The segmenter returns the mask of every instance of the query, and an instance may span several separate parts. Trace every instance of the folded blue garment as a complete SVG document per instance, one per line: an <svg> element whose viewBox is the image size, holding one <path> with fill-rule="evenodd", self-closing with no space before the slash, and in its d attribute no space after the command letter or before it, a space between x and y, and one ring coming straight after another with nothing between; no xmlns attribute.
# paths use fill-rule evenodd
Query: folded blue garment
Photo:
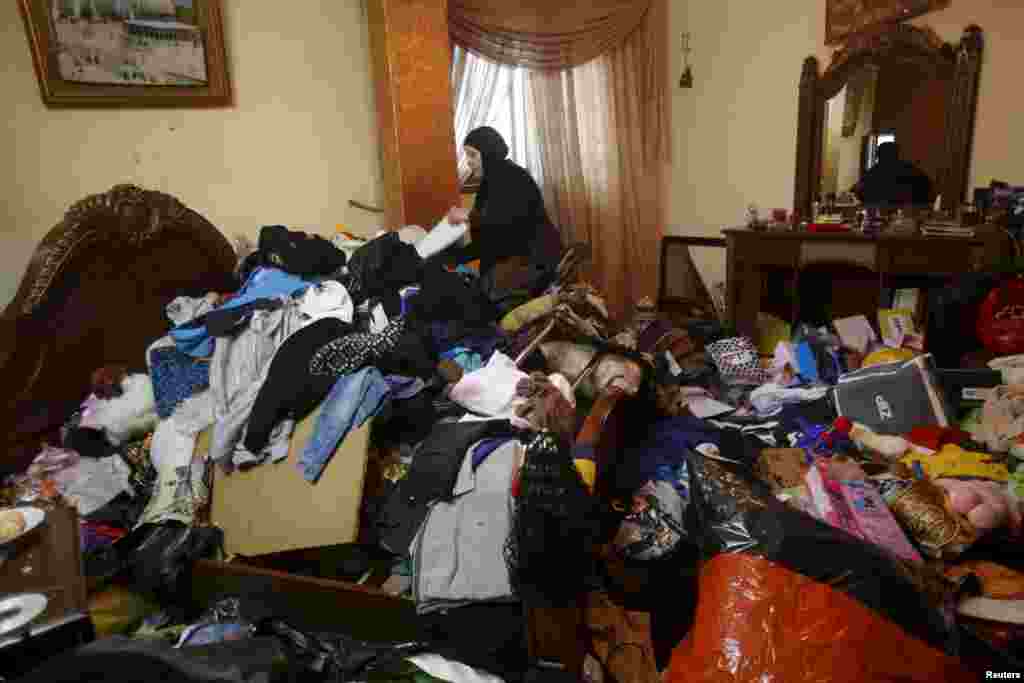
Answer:
<svg viewBox="0 0 1024 683"><path fill-rule="evenodd" d="M230 310L263 299L272 299L282 295L289 296L308 287L311 283L301 278L276 268L260 267L253 271L235 297L215 310L220 311ZM213 354L215 342L206 326L205 315L173 328L170 335L180 351L194 357L208 357Z"/></svg>
<svg viewBox="0 0 1024 683"><path fill-rule="evenodd" d="M177 350L193 358L207 358L212 356L215 346L215 340L206 328L205 319L201 317L173 328L169 333L176 345Z"/></svg>

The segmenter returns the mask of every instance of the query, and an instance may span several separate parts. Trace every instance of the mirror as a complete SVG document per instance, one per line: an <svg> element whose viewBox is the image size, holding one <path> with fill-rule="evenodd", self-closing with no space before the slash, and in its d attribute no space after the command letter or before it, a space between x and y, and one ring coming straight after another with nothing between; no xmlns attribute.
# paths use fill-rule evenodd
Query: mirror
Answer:
<svg viewBox="0 0 1024 683"><path fill-rule="evenodd" d="M860 201L872 205L930 205L936 196L941 196L943 209L957 209L966 194L982 43L981 28L969 26L957 47L943 42L930 30L904 24L852 38L834 56L828 69L820 76L816 57L805 60L801 79L797 150L797 172L794 208L804 217L810 216L815 199L833 194L841 205ZM882 156L887 163L871 172ZM898 163L889 158L898 148Z"/></svg>
<svg viewBox="0 0 1024 683"><path fill-rule="evenodd" d="M868 205L892 204L930 206L937 192L937 184L943 170L945 147L945 115L952 85L952 69L928 69L926 65L909 61L888 63L883 66L868 64L853 71L840 91L825 103L822 137L822 162L816 195L853 199L850 195ZM896 144L895 164L889 159L875 171L871 172L886 154L885 142ZM885 172L892 167L896 172Z"/></svg>

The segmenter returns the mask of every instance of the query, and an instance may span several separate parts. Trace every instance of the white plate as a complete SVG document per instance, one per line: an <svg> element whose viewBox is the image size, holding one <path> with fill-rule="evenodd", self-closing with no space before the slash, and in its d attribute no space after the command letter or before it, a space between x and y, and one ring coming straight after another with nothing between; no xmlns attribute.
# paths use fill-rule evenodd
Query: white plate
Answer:
<svg viewBox="0 0 1024 683"><path fill-rule="evenodd" d="M19 594L0 599L0 615L13 611L10 615L0 618L0 635L4 635L25 627L45 611L48 601L47 597L42 594L32 593L28 594Z"/></svg>
<svg viewBox="0 0 1024 683"><path fill-rule="evenodd" d="M25 520L26 525L23 532L5 541L0 541L0 546L15 541L31 531L41 523L45 517L44 511L35 507L20 507L6 510L0 510L0 512L7 512L12 510L21 513Z"/></svg>

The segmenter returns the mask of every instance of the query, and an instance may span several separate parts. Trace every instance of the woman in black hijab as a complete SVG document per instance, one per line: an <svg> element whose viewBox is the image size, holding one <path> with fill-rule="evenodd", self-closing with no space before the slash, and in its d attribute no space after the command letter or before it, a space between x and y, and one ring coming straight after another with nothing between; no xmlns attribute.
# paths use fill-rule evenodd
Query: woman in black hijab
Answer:
<svg viewBox="0 0 1024 683"><path fill-rule="evenodd" d="M558 232L547 215L540 189L528 172L507 158L509 149L501 135L493 128L486 126L470 131L463 143L471 169L481 174L481 181L472 212L454 207L447 216L452 224L470 221L472 244L448 254L459 264L479 259L481 277L495 276L490 272L499 264L513 265L509 261L517 261L519 268L553 272L561 256L561 242ZM502 288L502 278L499 274L497 288Z"/></svg>

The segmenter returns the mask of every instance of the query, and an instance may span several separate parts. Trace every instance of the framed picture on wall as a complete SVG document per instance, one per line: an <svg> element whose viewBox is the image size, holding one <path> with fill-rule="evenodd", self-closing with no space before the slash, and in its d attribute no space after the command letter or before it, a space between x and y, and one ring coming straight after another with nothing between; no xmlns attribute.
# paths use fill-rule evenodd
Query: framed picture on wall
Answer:
<svg viewBox="0 0 1024 683"><path fill-rule="evenodd" d="M826 45L834 45L842 42L849 36L879 25L898 22L918 16L933 10L948 7L952 0L826 0Z"/></svg>
<svg viewBox="0 0 1024 683"><path fill-rule="evenodd" d="M43 102L50 107L187 107L224 106L232 102L220 0L19 0Z"/></svg>

